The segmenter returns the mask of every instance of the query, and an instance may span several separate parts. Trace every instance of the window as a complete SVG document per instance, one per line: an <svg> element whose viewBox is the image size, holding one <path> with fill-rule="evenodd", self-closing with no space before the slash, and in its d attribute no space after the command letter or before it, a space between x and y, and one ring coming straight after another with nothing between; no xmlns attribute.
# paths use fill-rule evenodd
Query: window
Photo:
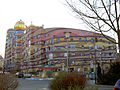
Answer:
<svg viewBox="0 0 120 90"><path fill-rule="evenodd" d="M36 38L39 39L40 37L40 35L37 35Z"/></svg>
<svg viewBox="0 0 120 90"><path fill-rule="evenodd" d="M102 42L102 39L100 39L100 42Z"/></svg>
<svg viewBox="0 0 120 90"><path fill-rule="evenodd" d="M61 56L60 52L59 54L58 52L57 56Z"/></svg>
<svg viewBox="0 0 120 90"><path fill-rule="evenodd" d="M49 37L51 35L48 34L47 36Z"/></svg>
<svg viewBox="0 0 120 90"><path fill-rule="evenodd" d="M66 50L68 47L69 46L65 46Z"/></svg>
<svg viewBox="0 0 120 90"><path fill-rule="evenodd" d="M102 47L103 51L105 48L103 45Z"/></svg>
<svg viewBox="0 0 120 90"><path fill-rule="evenodd" d="M92 49L92 47L93 46L89 45L89 49Z"/></svg>
<svg viewBox="0 0 120 90"><path fill-rule="evenodd" d="M76 53L71 53L72 56L76 55L74 54Z"/></svg>
<svg viewBox="0 0 120 90"><path fill-rule="evenodd" d="M41 43L39 41L35 43L38 45Z"/></svg>
<svg viewBox="0 0 120 90"><path fill-rule="evenodd" d="M46 46L48 44L46 40L45 43Z"/></svg>
<svg viewBox="0 0 120 90"><path fill-rule="evenodd" d="M67 57L67 53L64 53L64 57Z"/></svg>
<svg viewBox="0 0 120 90"><path fill-rule="evenodd" d="M75 45L71 45L71 48L75 48Z"/></svg>
<svg viewBox="0 0 120 90"><path fill-rule="evenodd" d="M113 53L109 53L109 56L113 55L111 54Z"/></svg>
<svg viewBox="0 0 120 90"><path fill-rule="evenodd" d="M95 45L94 49L97 49L97 45Z"/></svg>
<svg viewBox="0 0 120 90"><path fill-rule="evenodd" d="M81 48L84 48L84 46L83 44Z"/></svg>
<svg viewBox="0 0 120 90"><path fill-rule="evenodd" d="M47 52L47 48L45 48L45 52Z"/></svg>
<svg viewBox="0 0 120 90"><path fill-rule="evenodd" d="M47 58L47 53L45 53L45 58Z"/></svg>
<svg viewBox="0 0 120 90"><path fill-rule="evenodd" d="M45 37L49 36L47 35L49 34L45 34Z"/></svg>
<svg viewBox="0 0 120 90"><path fill-rule="evenodd" d="M60 39L57 39L56 42L60 42Z"/></svg>
<svg viewBox="0 0 120 90"><path fill-rule="evenodd" d="M30 57L30 50L28 50L28 54Z"/></svg>
<svg viewBox="0 0 120 90"><path fill-rule="evenodd" d="M51 40L49 40L49 45L51 42Z"/></svg>
<svg viewBox="0 0 120 90"><path fill-rule="evenodd" d="M71 41L73 41L73 38L71 38Z"/></svg>
<svg viewBox="0 0 120 90"><path fill-rule="evenodd" d="M49 59L53 59L53 54L51 52L49 55Z"/></svg>
<svg viewBox="0 0 120 90"><path fill-rule="evenodd" d="M37 51L41 50L39 49L41 48L37 48Z"/></svg>
<svg viewBox="0 0 120 90"><path fill-rule="evenodd" d="M105 66L105 70L108 70L110 68L107 66Z"/></svg>
<svg viewBox="0 0 120 90"><path fill-rule="evenodd" d="M94 39L91 39L91 42L94 43Z"/></svg>
<svg viewBox="0 0 120 90"><path fill-rule="evenodd" d="M98 46L98 49L100 49L100 46Z"/></svg>
<svg viewBox="0 0 120 90"><path fill-rule="evenodd" d="M52 44L54 44L54 40L52 40Z"/></svg>
<svg viewBox="0 0 120 90"><path fill-rule="evenodd" d="M86 63L86 61L81 61L84 63Z"/></svg>
<svg viewBox="0 0 120 90"><path fill-rule="evenodd" d="M29 48L31 45L31 41L29 41L28 44Z"/></svg>
<svg viewBox="0 0 120 90"><path fill-rule="evenodd" d="M62 47L58 46L56 47L59 49Z"/></svg>
<svg viewBox="0 0 120 90"><path fill-rule="evenodd" d="M84 68L84 71L88 71L88 68Z"/></svg>
<svg viewBox="0 0 120 90"><path fill-rule="evenodd" d="M24 33L24 31L22 30L18 30L20 31L16 31L16 33Z"/></svg>
<svg viewBox="0 0 120 90"><path fill-rule="evenodd" d="M80 41L83 39L79 38L79 42Z"/></svg>
<svg viewBox="0 0 120 90"><path fill-rule="evenodd" d="M84 41L87 41L87 39L88 38L84 37Z"/></svg>
<svg viewBox="0 0 120 90"><path fill-rule="evenodd" d="M64 40L66 41L69 40L65 38Z"/></svg>
<svg viewBox="0 0 120 90"><path fill-rule="evenodd" d="M108 49L111 49L111 46L108 46Z"/></svg>
<svg viewBox="0 0 120 90"><path fill-rule="evenodd" d="M33 53L35 53L35 47L33 50Z"/></svg>
<svg viewBox="0 0 120 90"><path fill-rule="evenodd" d="M51 51L54 51L55 49L55 47L51 47Z"/></svg>
<svg viewBox="0 0 120 90"><path fill-rule="evenodd" d="M81 56L85 56L85 54L84 53L80 53Z"/></svg>
<svg viewBox="0 0 120 90"><path fill-rule="evenodd" d="M72 64L75 64L75 61L73 59Z"/></svg>

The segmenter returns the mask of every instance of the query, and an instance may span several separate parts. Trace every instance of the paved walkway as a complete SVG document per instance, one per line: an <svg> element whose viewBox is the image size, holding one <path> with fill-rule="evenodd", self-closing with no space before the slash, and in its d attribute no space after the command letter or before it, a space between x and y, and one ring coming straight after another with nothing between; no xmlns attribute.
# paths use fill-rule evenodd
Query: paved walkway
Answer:
<svg viewBox="0 0 120 90"><path fill-rule="evenodd" d="M86 85L86 89L84 90L114 90L114 86L108 85L96 85L94 80L88 80Z"/></svg>

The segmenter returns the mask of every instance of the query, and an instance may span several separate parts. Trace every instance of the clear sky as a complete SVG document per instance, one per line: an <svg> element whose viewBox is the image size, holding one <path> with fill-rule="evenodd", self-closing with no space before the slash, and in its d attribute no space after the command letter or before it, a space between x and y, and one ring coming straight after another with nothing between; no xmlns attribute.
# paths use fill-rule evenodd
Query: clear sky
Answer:
<svg viewBox="0 0 120 90"><path fill-rule="evenodd" d="M54 27L61 27L76 28L80 29L84 28L83 24L78 21L69 11L68 7L64 5L64 4L63 0L0 0L0 55L4 56L5 46L6 37L6 33L9 28L14 28L15 23L21 19L21 20L25 22L26 25L30 25L32 20L32 23L35 25L41 26L43 23L45 28Z"/></svg>
<svg viewBox="0 0 120 90"><path fill-rule="evenodd" d="M31 20L33 25L42 26L43 23L45 28L54 27L64 27L71 28L84 29L84 30L86 29L83 23L79 21L79 20L75 18L66 5L65 6L63 0L0 0L0 55L4 56L5 46L6 37L6 33L9 28L14 28L15 23L21 19L23 21L24 21L27 26L31 24Z"/></svg>

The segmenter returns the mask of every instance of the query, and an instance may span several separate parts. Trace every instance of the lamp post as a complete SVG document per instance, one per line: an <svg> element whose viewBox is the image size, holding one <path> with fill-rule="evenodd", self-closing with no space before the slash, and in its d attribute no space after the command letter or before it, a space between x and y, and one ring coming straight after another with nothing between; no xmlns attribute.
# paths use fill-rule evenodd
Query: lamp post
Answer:
<svg viewBox="0 0 120 90"><path fill-rule="evenodd" d="M97 38L95 34L94 43L94 55L95 67L95 85L97 82L97 75L96 64L97 64L96 57L96 53L97 45L96 47Z"/></svg>
<svg viewBox="0 0 120 90"><path fill-rule="evenodd" d="M65 36L67 40L67 61L66 70L68 73L69 69L68 71L69 65L69 51L68 53L69 47L68 38L70 37L70 33L72 32L64 32L65 34Z"/></svg>
<svg viewBox="0 0 120 90"><path fill-rule="evenodd" d="M104 74L104 67L103 69L104 63L102 61L102 50L101 48L100 55L100 63L103 76Z"/></svg>

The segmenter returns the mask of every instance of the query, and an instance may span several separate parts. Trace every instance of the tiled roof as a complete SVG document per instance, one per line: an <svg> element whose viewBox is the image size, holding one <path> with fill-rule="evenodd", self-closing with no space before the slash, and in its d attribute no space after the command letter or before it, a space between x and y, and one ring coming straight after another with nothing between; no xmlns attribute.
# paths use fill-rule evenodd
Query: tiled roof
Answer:
<svg viewBox="0 0 120 90"><path fill-rule="evenodd" d="M95 36L99 37L100 36L104 36L100 34L95 32L84 30L79 29L67 28L47 28L43 30L42 29L42 33L49 33L50 35L63 36L65 36L62 34L65 34L60 32L68 32L66 31L72 32L71 35L72 36ZM106 35L108 37L114 40L113 38Z"/></svg>
<svg viewBox="0 0 120 90"><path fill-rule="evenodd" d="M99 36L103 36L101 34L89 31L79 29L65 28L47 28L43 30L43 33L47 33L52 31L52 32L57 30L57 32L67 32L67 31L72 32L75 34L75 33L80 36L87 36L91 35L89 36L93 35L94 37L94 35ZM58 34L59 33L57 33L57 34Z"/></svg>

